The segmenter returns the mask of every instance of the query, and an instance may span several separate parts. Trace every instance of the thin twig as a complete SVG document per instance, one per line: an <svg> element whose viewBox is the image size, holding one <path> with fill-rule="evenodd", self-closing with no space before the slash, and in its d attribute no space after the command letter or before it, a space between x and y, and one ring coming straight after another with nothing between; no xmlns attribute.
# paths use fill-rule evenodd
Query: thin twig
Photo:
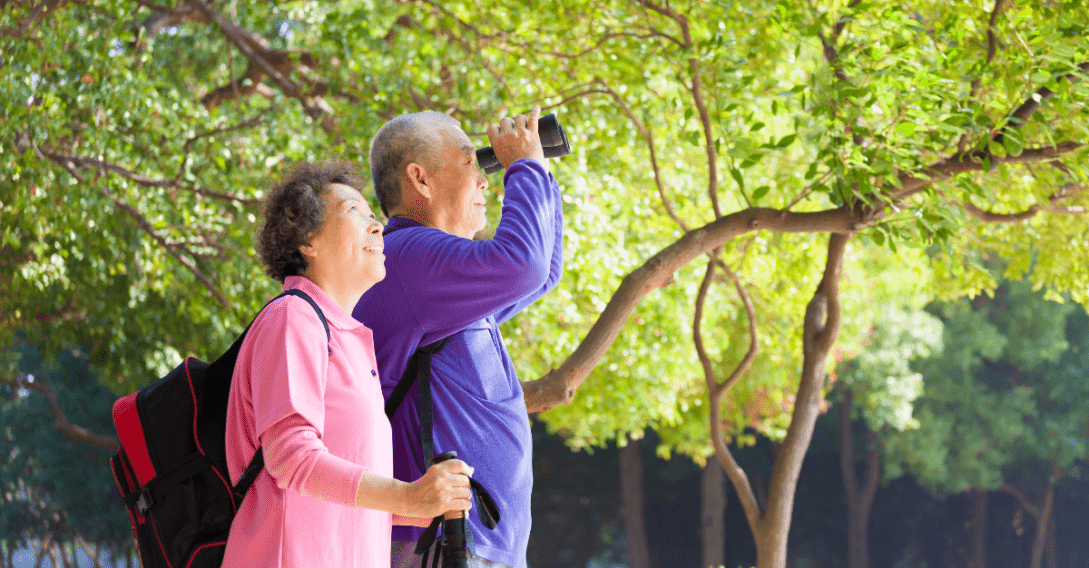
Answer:
<svg viewBox="0 0 1089 568"><path fill-rule="evenodd" d="M657 189L664 207L671 218L683 231L688 232L689 228L676 213L670 204L665 191L653 136L649 129L640 121L626 101L620 95L601 79L596 79L607 93L613 97L632 122L646 142L650 155L652 169Z"/></svg>

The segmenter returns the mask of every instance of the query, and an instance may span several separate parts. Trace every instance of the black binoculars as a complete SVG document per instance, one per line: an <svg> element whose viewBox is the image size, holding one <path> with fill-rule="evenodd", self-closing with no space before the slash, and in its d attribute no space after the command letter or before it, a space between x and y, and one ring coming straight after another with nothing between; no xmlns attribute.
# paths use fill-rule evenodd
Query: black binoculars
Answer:
<svg viewBox="0 0 1089 568"><path fill-rule="evenodd" d="M543 116L538 118L538 131L544 152L545 158L554 158L566 156L571 153L571 148L563 128L558 122L554 113ZM476 150L478 166L487 174L498 172L504 168L494 153L493 149L489 146Z"/></svg>

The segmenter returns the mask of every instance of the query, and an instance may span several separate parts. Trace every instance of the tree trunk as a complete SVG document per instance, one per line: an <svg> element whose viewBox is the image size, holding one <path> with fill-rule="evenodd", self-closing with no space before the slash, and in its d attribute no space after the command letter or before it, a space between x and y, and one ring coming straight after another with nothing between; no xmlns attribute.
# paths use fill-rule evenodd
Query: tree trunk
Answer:
<svg viewBox="0 0 1089 568"><path fill-rule="evenodd" d="M619 448L620 478L624 525L630 568L650 568L650 562L645 529L643 471L638 440L629 439L626 445Z"/></svg>
<svg viewBox="0 0 1089 568"><path fill-rule="evenodd" d="M59 543L50 542L49 546L47 549L47 554L50 560L51 564L51 568L60 568L61 566L60 556L57 551L60 547Z"/></svg>
<svg viewBox="0 0 1089 568"><path fill-rule="evenodd" d="M822 391L826 379L825 367L828 355L838 336L841 320L841 306L838 286L841 275L844 253L851 235L833 234L829 237L828 254L823 276L806 310L803 331L803 365L791 420L768 485L768 500L766 510L755 518L749 512L756 505L746 506L750 526L754 535L757 552L757 568L786 568L788 538L796 488L802 465L810 444L821 405ZM742 478L731 472L737 465L730 459L723 462L740 495L744 489L737 484ZM751 488L745 487L745 495L751 495ZM722 452L724 445L716 450Z"/></svg>
<svg viewBox="0 0 1089 568"><path fill-rule="evenodd" d="M93 546L81 537L77 536L76 543L85 553L90 559L94 568L103 568L100 558L101 550L101 544L96 542Z"/></svg>
<svg viewBox="0 0 1089 568"><path fill-rule="evenodd" d="M988 492L983 489L973 489L970 494L972 519L971 523L972 533L971 549L967 568L986 568L986 529L988 510Z"/></svg>
<svg viewBox="0 0 1089 568"><path fill-rule="evenodd" d="M59 552L60 558L64 568L72 568L74 558L70 557L71 547L70 543L58 543L57 548ZM57 568L55 564L53 568Z"/></svg>
<svg viewBox="0 0 1089 568"><path fill-rule="evenodd" d="M51 542L47 540L41 540L43 541L38 541L39 549L36 554L34 568L41 568L42 562L47 554L49 554L49 547L51 546Z"/></svg>
<svg viewBox="0 0 1089 568"><path fill-rule="evenodd" d="M724 517L727 501L725 486L725 473L721 465L717 460L709 459L704 467L701 484L701 522L702 568L717 568L725 563L725 526Z"/></svg>
<svg viewBox="0 0 1089 568"><path fill-rule="evenodd" d="M1050 482L1045 493L1043 505L1040 508L1040 513L1036 520L1037 527L1033 547L1030 568L1041 568L1044 554L1046 546L1049 526L1052 522L1055 487L1055 482Z"/></svg>
<svg viewBox="0 0 1089 568"><path fill-rule="evenodd" d="M869 568L868 539L868 524L874 498L877 490L880 473L880 462L881 452L876 434L872 430L866 429L866 467L861 485L857 478L855 459L855 440L851 415L853 403L853 393L849 388L845 388L843 402L839 412L840 447L841 467L848 509L848 559L850 568Z"/></svg>
<svg viewBox="0 0 1089 568"><path fill-rule="evenodd" d="M1048 530L1046 548L1046 557L1048 564L1048 568L1058 568L1055 536L1056 528L1056 522L1053 515L1048 525Z"/></svg>

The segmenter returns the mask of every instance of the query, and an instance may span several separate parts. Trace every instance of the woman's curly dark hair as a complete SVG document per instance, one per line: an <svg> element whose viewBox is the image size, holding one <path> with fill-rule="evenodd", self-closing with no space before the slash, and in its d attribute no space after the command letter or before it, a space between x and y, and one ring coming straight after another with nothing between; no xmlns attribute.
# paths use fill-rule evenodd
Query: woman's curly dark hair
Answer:
<svg viewBox="0 0 1089 568"><path fill-rule="evenodd" d="M267 275L282 283L287 276L301 275L307 269L307 261L299 250L300 246L305 245L320 228L325 220L326 204L324 197L331 184L343 184L359 189L363 182L356 168L350 163L338 161L325 161L314 163L300 163L267 193L263 201L262 211L265 222L258 234L256 249L266 267Z"/></svg>

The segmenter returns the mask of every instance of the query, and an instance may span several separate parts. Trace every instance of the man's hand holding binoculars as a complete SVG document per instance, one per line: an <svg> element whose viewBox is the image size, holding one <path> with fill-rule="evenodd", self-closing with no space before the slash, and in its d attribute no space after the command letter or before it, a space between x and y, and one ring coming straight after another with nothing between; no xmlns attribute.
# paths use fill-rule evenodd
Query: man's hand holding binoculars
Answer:
<svg viewBox="0 0 1089 568"><path fill-rule="evenodd" d="M547 169L548 163L545 157L538 130L538 121L541 110L539 106L534 106L528 116L521 114L511 117L502 118L498 125L492 125L488 127L487 134L496 157L505 169L518 160L529 158L539 160Z"/></svg>

